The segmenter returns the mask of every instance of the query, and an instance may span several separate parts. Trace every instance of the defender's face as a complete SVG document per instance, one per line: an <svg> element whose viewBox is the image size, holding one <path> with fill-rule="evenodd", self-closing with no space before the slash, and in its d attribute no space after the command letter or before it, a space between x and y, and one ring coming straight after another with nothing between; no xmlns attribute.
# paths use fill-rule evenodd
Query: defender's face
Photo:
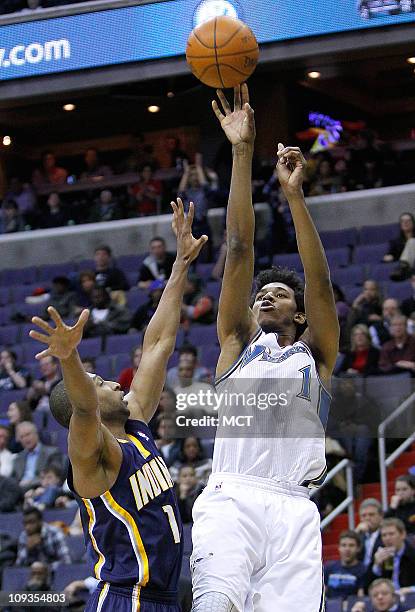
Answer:
<svg viewBox="0 0 415 612"><path fill-rule="evenodd" d="M128 404L124 399L124 393L118 383L111 381L105 381L102 377L95 375L93 379L94 383L97 388L98 403L101 415L104 420L126 420L130 417L130 412L128 408Z"/></svg>
<svg viewBox="0 0 415 612"><path fill-rule="evenodd" d="M276 331L282 327L287 327L293 323L297 308L293 290L283 283L270 283L262 288L255 297L255 301L253 307L253 311L261 327L266 326L275 326Z"/></svg>

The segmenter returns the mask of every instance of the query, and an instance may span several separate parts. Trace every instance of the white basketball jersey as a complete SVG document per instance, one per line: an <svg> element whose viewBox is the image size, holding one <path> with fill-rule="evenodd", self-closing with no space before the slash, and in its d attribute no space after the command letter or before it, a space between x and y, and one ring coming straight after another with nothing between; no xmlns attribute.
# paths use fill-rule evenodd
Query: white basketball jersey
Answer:
<svg viewBox="0 0 415 612"><path fill-rule="evenodd" d="M324 479L326 472L324 428L327 422L331 397L323 386L318 375L315 361L308 346L300 341L285 347L279 347L277 333L266 333L259 329L258 333L233 366L216 381L216 393L223 400L218 411L218 425L214 450L212 471L246 475L305 486L318 486Z"/></svg>

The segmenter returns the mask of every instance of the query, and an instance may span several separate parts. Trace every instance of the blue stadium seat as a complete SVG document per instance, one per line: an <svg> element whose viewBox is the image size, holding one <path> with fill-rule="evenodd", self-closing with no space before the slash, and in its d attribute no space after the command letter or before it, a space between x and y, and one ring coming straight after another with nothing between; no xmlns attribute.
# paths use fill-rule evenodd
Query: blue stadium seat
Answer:
<svg viewBox="0 0 415 612"><path fill-rule="evenodd" d="M343 285L341 288L342 289L344 294L345 294L346 301L350 304L354 303L353 302L356 298L362 291L362 287L354 286Z"/></svg>
<svg viewBox="0 0 415 612"><path fill-rule="evenodd" d="M85 259L77 262L76 263L76 267L78 271L79 272L87 270L95 270L95 264L94 259Z"/></svg>
<svg viewBox="0 0 415 612"><path fill-rule="evenodd" d="M24 268L20 269L7 269L2 271L1 278L1 284L4 286L9 286L25 284L32 284L36 282L37 278L37 268L33 266L33 267Z"/></svg>
<svg viewBox="0 0 415 612"><path fill-rule="evenodd" d="M196 274L202 279L206 281L207 280L211 277L211 274L215 264L213 263L198 263L196 269Z"/></svg>
<svg viewBox="0 0 415 612"><path fill-rule="evenodd" d="M119 376L121 371L126 368L131 367L131 357L129 353L120 353L115 355L114 354L113 371L113 380L117 380Z"/></svg>
<svg viewBox="0 0 415 612"><path fill-rule="evenodd" d="M290 254L278 254L273 257L273 265L285 267L299 271L303 271L303 268L300 257L298 253L294 253Z"/></svg>
<svg viewBox="0 0 415 612"><path fill-rule="evenodd" d="M127 296L127 305L131 312L133 313L141 306L145 304L149 301L149 297L148 293L142 290L137 287L134 287L128 291Z"/></svg>
<svg viewBox="0 0 415 612"><path fill-rule="evenodd" d="M397 223L393 224L374 226L362 226L360 230L360 244L365 245L372 244L385 243L395 238L399 235L399 227Z"/></svg>
<svg viewBox="0 0 415 612"><path fill-rule="evenodd" d="M212 298L217 301L219 300L220 293L221 289L221 282L219 281L208 281L205 286L204 291L204 293Z"/></svg>
<svg viewBox="0 0 415 612"><path fill-rule="evenodd" d="M335 599L326 599L326 612L342 612L343 609L342 604L342 600L337 598Z"/></svg>
<svg viewBox="0 0 415 612"><path fill-rule="evenodd" d="M24 399L27 393L27 389L20 389L18 390L12 390L8 391L2 390L0 393L0 407L1 411L6 411L10 403L20 401Z"/></svg>
<svg viewBox="0 0 415 612"><path fill-rule="evenodd" d="M76 271L76 265L73 263L65 263L63 264L58 264L46 265L39 267L38 272L38 278L39 282L51 281L55 277L59 276L63 276L68 277Z"/></svg>
<svg viewBox="0 0 415 612"><path fill-rule="evenodd" d="M45 310L47 306L47 302L33 303L35 304L29 303L22 302L14 304L14 312L25 316L28 321L34 316L44 317Z"/></svg>
<svg viewBox="0 0 415 612"><path fill-rule="evenodd" d="M11 300L10 289L9 287L0 287L0 306L3 306L8 305Z"/></svg>
<svg viewBox="0 0 415 612"><path fill-rule="evenodd" d="M138 270L136 271L127 271L125 274L126 277L131 288L135 288L137 286L138 278Z"/></svg>
<svg viewBox="0 0 415 612"><path fill-rule="evenodd" d="M367 596L365 597L349 596L347 600L347 612L350 612L357 601L361 601L365 603L366 607L370 609L370 598Z"/></svg>
<svg viewBox="0 0 415 612"><path fill-rule="evenodd" d="M388 249L388 243L383 243L379 244L359 246L354 249L353 263L365 265L366 264L374 264L381 263L383 256L387 253Z"/></svg>
<svg viewBox="0 0 415 612"><path fill-rule="evenodd" d="M399 301L412 297L412 290L411 285L409 280L407 281L399 282L395 282L391 281L384 284L384 297L390 297L395 298Z"/></svg>
<svg viewBox="0 0 415 612"><path fill-rule="evenodd" d="M113 380L113 361L111 357L107 356L101 356L96 359L96 366L95 370L98 375L107 380Z"/></svg>
<svg viewBox="0 0 415 612"><path fill-rule="evenodd" d="M377 264L370 266L367 272L367 278L372 279L378 282L382 282L389 281L391 273L395 270L397 266L396 261L391 263L383 263Z"/></svg>
<svg viewBox="0 0 415 612"><path fill-rule="evenodd" d="M168 362L167 369L169 369L174 367L178 365L179 358L179 354L177 350L175 350L171 357L170 357Z"/></svg>
<svg viewBox="0 0 415 612"><path fill-rule="evenodd" d="M89 567L86 563L78 563L80 564L63 565L59 566L59 567L55 573L52 586L54 591L59 592L63 592L64 588L70 583L76 580L83 580L91 575Z"/></svg>
<svg viewBox="0 0 415 612"><path fill-rule="evenodd" d="M330 231L324 231L320 233L320 238L325 249L332 249L337 248L354 246L357 241L357 231L354 227L349 229L338 230Z"/></svg>
<svg viewBox="0 0 415 612"><path fill-rule="evenodd" d="M0 325L3 326L13 323L12 318L14 311L13 305L9 305L1 307L0 308Z"/></svg>
<svg viewBox="0 0 415 612"><path fill-rule="evenodd" d="M145 257L144 255L129 255L125 256L121 256L116 259L116 266L121 269L124 273L135 272L135 277L137 280L139 270L142 263Z"/></svg>
<svg viewBox="0 0 415 612"><path fill-rule="evenodd" d="M203 346L199 360L204 366L213 370L213 372L216 367L220 352L220 346Z"/></svg>
<svg viewBox="0 0 415 612"><path fill-rule="evenodd" d="M339 248L334 249L326 250L326 255L328 263L330 268L343 267L348 265L350 257L350 253L347 247Z"/></svg>
<svg viewBox="0 0 415 612"><path fill-rule="evenodd" d="M79 506L75 505L68 508L54 508L43 511L43 517L45 522L50 523L57 521L62 522L69 526L73 521ZM66 436L68 432L61 427L61 431L66 431Z"/></svg>
<svg viewBox="0 0 415 612"><path fill-rule="evenodd" d="M365 279L364 271L363 266L359 265L351 265L344 268L337 268L332 271L331 274L332 281L337 284L342 288L344 284L345 285L362 285Z"/></svg>
<svg viewBox="0 0 415 612"><path fill-rule="evenodd" d="M101 336L96 338L87 338L82 340L78 347L79 355L80 353L81 358L88 357L96 358L101 354L102 340Z"/></svg>
<svg viewBox="0 0 415 612"><path fill-rule="evenodd" d="M50 435L50 444L57 447L64 455L68 455L68 431L58 424L57 425L56 430L52 432L51 427L48 432Z"/></svg>
<svg viewBox="0 0 415 612"><path fill-rule="evenodd" d="M17 343L20 335L20 326L16 324L12 325L7 325L0 328L0 345L13 345ZM15 350L15 347L12 348Z"/></svg>
<svg viewBox="0 0 415 612"><path fill-rule="evenodd" d="M48 288L45 283L35 283L30 285L17 285L10 288L12 299L13 297L13 302L17 304L21 303L25 303L25 298L31 296L37 288L41 287ZM48 302L44 302L44 306L45 308Z"/></svg>
<svg viewBox="0 0 415 612"><path fill-rule="evenodd" d="M187 341L191 344L197 346L201 346L208 345L213 346L218 343L217 337L216 324L208 325L199 325L194 324L190 328L189 332L187 336Z"/></svg>
<svg viewBox="0 0 415 612"><path fill-rule="evenodd" d="M129 353L137 346L142 345L142 334L138 333L133 334L115 335L108 336L106 339L105 350L105 354L112 355L122 353Z"/></svg>
<svg viewBox="0 0 415 612"><path fill-rule="evenodd" d="M8 535L17 539L23 529L22 512L15 512L13 513L0 513L0 531L8 533Z"/></svg>
<svg viewBox="0 0 415 612"><path fill-rule="evenodd" d="M23 341L20 345L23 351L24 358L24 362L32 362L35 360L35 356L47 347L43 344L37 341L32 339L28 336L27 341ZM31 329L34 329L34 326L32 325Z"/></svg>
<svg viewBox="0 0 415 612"><path fill-rule="evenodd" d="M2 590L9 592L13 592L24 591L24 588L27 583L30 573L30 568L16 567L6 567L3 572L2 579Z"/></svg>

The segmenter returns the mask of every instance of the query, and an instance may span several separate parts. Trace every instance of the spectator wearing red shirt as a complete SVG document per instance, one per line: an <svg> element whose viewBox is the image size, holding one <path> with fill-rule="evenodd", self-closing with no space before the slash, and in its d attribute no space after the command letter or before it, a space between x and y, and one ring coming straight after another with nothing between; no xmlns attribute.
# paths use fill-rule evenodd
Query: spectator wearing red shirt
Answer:
<svg viewBox="0 0 415 612"><path fill-rule="evenodd" d="M379 351L372 344L370 333L368 327L362 324L358 324L353 327L351 333L351 350L345 354L345 358L340 368L340 373L345 373L348 375L356 375L366 376L378 374Z"/></svg>
<svg viewBox="0 0 415 612"><path fill-rule="evenodd" d="M381 349L379 364L380 370L386 374L390 374L404 372L410 372L413 376L415 373L415 338L407 333L407 320L405 316L401 315L396 315L391 321L390 328L390 332L392 339L384 344Z"/></svg>
<svg viewBox="0 0 415 612"><path fill-rule="evenodd" d="M140 216L153 215L157 213L157 206L161 196L162 188L161 182L158 180L153 178L153 172L150 165L145 165L140 172L141 178L140 182L132 186L130 190L130 207L132 216Z"/></svg>
<svg viewBox="0 0 415 612"><path fill-rule="evenodd" d="M42 155L42 169L36 169L33 174L32 181L36 187L45 184L60 185L65 184L68 174L67 170L56 165L56 158L53 152L47 151Z"/></svg>
<svg viewBox="0 0 415 612"><path fill-rule="evenodd" d="M131 352L132 366L123 369L120 374L118 378L118 382L121 386L121 390L127 393L130 389L131 383L140 363L142 355L142 347L141 345L134 348Z"/></svg>

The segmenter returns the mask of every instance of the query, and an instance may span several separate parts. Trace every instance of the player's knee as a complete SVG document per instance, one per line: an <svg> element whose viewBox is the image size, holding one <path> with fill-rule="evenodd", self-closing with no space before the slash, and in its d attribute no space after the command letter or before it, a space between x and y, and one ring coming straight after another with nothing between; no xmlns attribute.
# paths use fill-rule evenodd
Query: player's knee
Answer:
<svg viewBox="0 0 415 612"><path fill-rule="evenodd" d="M221 593L213 592L209 592L202 595L195 600L192 608L192 612L238 612L234 605L232 603L227 595Z"/></svg>

